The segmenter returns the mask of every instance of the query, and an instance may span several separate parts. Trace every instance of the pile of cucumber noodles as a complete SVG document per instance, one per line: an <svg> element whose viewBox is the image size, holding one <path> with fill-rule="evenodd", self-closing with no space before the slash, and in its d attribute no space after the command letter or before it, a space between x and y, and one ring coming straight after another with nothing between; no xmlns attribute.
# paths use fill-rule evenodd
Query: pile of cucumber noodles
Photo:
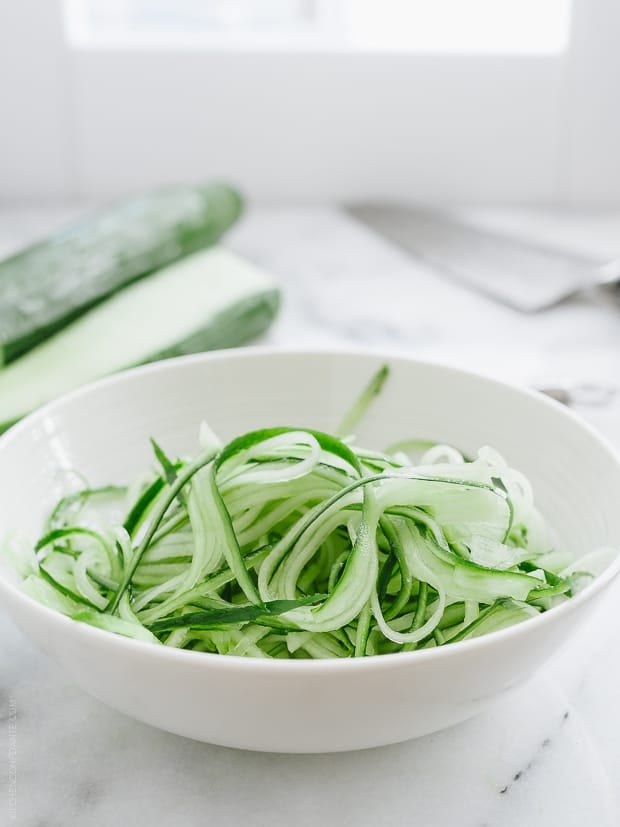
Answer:
<svg viewBox="0 0 620 827"><path fill-rule="evenodd" d="M389 374L385 366L373 378L334 435L306 429L279 427L249 432L223 446L207 425L200 427L200 452L195 459L172 459L152 440L155 469L131 487L85 488L62 498L53 510L37 544L12 548L28 594L79 621L144 641L203 652L266 658L339 658L368 656L439 646L485 634L530 618L568 599L593 576L555 547L550 532L534 505L531 487L523 474L509 467L493 449L482 448L473 460L447 445L411 441L391 446L382 452L357 446L351 437L364 411Z"/></svg>

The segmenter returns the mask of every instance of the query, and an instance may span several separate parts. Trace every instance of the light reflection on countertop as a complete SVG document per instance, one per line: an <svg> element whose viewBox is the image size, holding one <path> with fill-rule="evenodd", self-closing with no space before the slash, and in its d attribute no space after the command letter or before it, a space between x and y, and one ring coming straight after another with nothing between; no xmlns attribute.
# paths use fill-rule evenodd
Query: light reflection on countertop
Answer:
<svg viewBox="0 0 620 827"><path fill-rule="evenodd" d="M245 753L197 743L152 729L116 713L69 685L57 667L35 652L7 620L0 623L0 825L9 811L3 757L7 755L9 710L17 710L17 823L21 827L106 827L110 824L184 825L296 825L431 825L435 827L541 827L550 825L616 827L619 823L620 752L616 746L620 723L620 621L614 605L620 595L617 587L588 625L529 684L504 697L491 710L455 728L408 743L370 751L330 756L288 756ZM546 313L527 317L475 294L419 265L333 207L255 209L229 238L226 244L264 266L280 279L284 293L282 316L264 340L282 347L344 345L383 348L464 366L509 380L535 386L620 385L620 305L599 294L577 297ZM0 250L37 235L77 211L73 208L0 209ZM620 235L620 214L579 220L572 214L565 235L573 247L607 255ZM562 240L562 215L536 221L535 213L487 213L481 217L537 229L537 234ZM620 402L617 395L607 406L582 408L582 413L620 448Z"/></svg>

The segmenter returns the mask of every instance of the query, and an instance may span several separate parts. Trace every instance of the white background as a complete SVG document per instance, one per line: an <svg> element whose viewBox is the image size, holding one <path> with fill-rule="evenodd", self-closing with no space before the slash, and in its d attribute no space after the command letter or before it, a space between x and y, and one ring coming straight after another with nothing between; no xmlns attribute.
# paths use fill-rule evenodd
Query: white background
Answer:
<svg viewBox="0 0 620 827"><path fill-rule="evenodd" d="M66 37L61 0L24 0L0 4L0 199L100 198L180 179L233 177L256 199L275 201L326 201L369 197L446 202L557 204L572 207L607 206L620 203L620 113L617 84L620 73L620 4L615 0L574 0L568 49L559 53L502 53L391 49L351 49L334 45L280 44L276 50L245 43L232 49L218 43L70 45ZM456 32L460 21L448 19L445 31ZM538 0L541 11L551 0Z"/></svg>

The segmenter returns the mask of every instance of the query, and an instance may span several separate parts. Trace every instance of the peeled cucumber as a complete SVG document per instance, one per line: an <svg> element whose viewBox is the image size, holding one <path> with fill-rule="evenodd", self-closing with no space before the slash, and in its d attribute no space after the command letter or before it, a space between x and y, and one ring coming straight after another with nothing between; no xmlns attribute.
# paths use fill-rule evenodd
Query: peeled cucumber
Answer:
<svg viewBox="0 0 620 827"><path fill-rule="evenodd" d="M0 262L0 365L11 362L97 304L138 279L191 253L215 243L240 215L242 204L241 197L235 189L223 184L171 188L129 200L107 209Z"/></svg>
<svg viewBox="0 0 620 827"><path fill-rule="evenodd" d="M133 284L96 307L0 371L0 431L47 401L84 383L125 368L155 360L205 350L240 345L265 330L276 314L279 304L279 293L271 278L250 263L219 247L196 253Z"/></svg>

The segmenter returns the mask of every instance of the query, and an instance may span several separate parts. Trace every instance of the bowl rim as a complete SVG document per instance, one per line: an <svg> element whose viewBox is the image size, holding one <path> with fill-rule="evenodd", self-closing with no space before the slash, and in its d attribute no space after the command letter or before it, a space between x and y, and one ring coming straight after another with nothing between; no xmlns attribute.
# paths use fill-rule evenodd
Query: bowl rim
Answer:
<svg viewBox="0 0 620 827"><path fill-rule="evenodd" d="M396 667L408 663L440 661L473 651L479 651L518 638L573 612L606 588L620 573L620 548L616 558L577 595L559 606L506 628L448 645L410 651L365 656L361 658L285 659L197 652L134 639L77 621L39 602L4 577L0 567L0 589L32 611L75 634L85 637L93 636L103 645L118 646L132 652L198 665L202 661L206 668L218 663L222 668L260 671L328 673L334 671L355 671L377 668L381 663L386 667ZM358 357L380 361L406 363L460 377L498 388L503 392L532 399L536 404L545 406L586 433L615 463L620 475L620 451L581 416L555 400L535 390L498 379L473 370L411 356L396 350L352 347L283 347L268 345L254 345L206 352L171 358L131 368L85 384L49 402L27 415L0 436L0 456L4 446L47 416L100 389L130 382L136 377L166 371L173 371L179 366L233 360L298 357Z"/></svg>

